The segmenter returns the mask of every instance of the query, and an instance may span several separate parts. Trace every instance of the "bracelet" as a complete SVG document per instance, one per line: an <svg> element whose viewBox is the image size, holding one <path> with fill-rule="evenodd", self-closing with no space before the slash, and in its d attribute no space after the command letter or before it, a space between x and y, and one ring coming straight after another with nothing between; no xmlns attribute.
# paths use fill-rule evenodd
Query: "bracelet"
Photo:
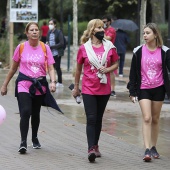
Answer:
<svg viewBox="0 0 170 170"><path fill-rule="evenodd" d="M56 85L57 81L55 79L54 81L50 81L50 83L55 83Z"/></svg>

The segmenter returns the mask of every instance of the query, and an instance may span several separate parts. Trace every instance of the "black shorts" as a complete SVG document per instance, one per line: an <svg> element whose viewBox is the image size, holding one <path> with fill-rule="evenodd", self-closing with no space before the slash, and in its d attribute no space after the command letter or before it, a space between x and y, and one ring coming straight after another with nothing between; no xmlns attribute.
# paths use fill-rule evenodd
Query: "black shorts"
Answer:
<svg viewBox="0 0 170 170"><path fill-rule="evenodd" d="M140 92L138 97L138 101L144 99L148 99L154 101L163 101L165 97L165 89L164 85L154 88L150 89L140 89Z"/></svg>

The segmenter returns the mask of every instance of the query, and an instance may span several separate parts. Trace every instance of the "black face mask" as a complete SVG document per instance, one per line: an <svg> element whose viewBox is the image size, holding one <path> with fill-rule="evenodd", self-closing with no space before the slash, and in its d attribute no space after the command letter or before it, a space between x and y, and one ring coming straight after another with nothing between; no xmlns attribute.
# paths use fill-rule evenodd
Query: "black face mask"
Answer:
<svg viewBox="0 0 170 170"><path fill-rule="evenodd" d="M104 36L104 31L99 31L101 32L96 32L94 35L97 39L102 40L103 40Z"/></svg>

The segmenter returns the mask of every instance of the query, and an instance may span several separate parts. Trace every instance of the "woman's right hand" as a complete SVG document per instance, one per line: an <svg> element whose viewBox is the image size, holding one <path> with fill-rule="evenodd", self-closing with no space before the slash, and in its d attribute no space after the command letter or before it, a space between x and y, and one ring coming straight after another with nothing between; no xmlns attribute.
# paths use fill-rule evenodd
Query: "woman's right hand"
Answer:
<svg viewBox="0 0 170 170"><path fill-rule="evenodd" d="M7 94L7 86L3 85L2 84L1 91L1 95L3 96Z"/></svg>
<svg viewBox="0 0 170 170"><path fill-rule="evenodd" d="M130 96L130 100L134 103L139 100L138 99L136 96L135 96Z"/></svg>
<svg viewBox="0 0 170 170"><path fill-rule="evenodd" d="M78 89L73 89L72 92L73 97L81 96L80 95L80 90Z"/></svg>

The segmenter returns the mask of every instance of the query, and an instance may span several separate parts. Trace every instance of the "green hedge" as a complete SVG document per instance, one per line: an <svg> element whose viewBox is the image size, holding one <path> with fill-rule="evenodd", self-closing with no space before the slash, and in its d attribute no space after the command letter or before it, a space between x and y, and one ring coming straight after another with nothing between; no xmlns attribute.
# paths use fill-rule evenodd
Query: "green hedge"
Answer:
<svg viewBox="0 0 170 170"><path fill-rule="evenodd" d="M3 37L0 38L0 62L2 62L2 65L5 66L9 64L9 57L10 53L9 44L10 44L6 37L6 36L4 33ZM16 35L14 35L13 39L14 47L14 51L16 47L19 43L19 42ZM12 57L11 55L10 57Z"/></svg>

